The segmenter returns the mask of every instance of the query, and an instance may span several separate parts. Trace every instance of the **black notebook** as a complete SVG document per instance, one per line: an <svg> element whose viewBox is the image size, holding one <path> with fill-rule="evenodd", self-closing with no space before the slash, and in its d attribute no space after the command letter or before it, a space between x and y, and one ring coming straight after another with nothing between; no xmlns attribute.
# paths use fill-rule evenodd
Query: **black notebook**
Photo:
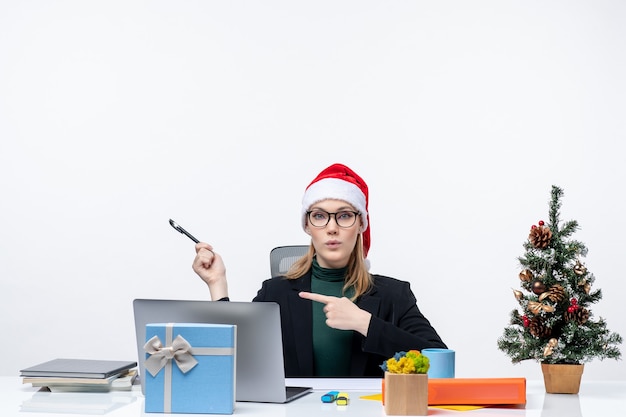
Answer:
<svg viewBox="0 0 626 417"><path fill-rule="evenodd" d="M60 377L83 378L108 378L131 369L137 366L137 362L129 361L99 360L83 359L56 359L21 370L21 377Z"/></svg>

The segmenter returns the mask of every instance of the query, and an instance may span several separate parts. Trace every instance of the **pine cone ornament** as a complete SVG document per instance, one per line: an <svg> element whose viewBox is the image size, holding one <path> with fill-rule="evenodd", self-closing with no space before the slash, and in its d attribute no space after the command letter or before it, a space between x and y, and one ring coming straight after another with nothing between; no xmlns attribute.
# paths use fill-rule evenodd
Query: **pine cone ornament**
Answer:
<svg viewBox="0 0 626 417"><path fill-rule="evenodd" d="M541 249L545 249L549 244L552 237L552 233L549 227L541 225L539 226L534 226L532 227L528 238L531 244L536 248Z"/></svg>
<svg viewBox="0 0 626 417"><path fill-rule="evenodd" d="M547 298L551 301L557 303L561 301L565 298L565 290L560 284L556 284L552 286L539 297L539 301L542 301Z"/></svg>
<svg viewBox="0 0 626 417"><path fill-rule="evenodd" d="M575 321L579 324L585 324L589 318L590 312L585 308L577 308L575 309L569 309L565 311L564 316L565 321Z"/></svg>
<svg viewBox="0 0 626 417"><path fill-rule="evenodd" d="M551 329L547 326L545 324L542 318L537 316L530 321L529 328L530 333L534 336L540 338L549 336L551 333Z"/></svg>

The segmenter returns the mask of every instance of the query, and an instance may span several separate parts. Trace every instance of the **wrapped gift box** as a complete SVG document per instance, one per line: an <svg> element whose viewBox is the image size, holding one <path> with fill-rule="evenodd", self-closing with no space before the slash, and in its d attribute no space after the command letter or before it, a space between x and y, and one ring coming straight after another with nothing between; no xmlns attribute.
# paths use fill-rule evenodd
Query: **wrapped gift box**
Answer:
<svg viewBox="0 0 626 417"><path fill-rule="evenodd" d="M146 349L145 372L142 376L145 380L145 413L177 413L233 414L235 405L235 372L236 326L232 325L193 323L156 323L146 325Z"/></svg>

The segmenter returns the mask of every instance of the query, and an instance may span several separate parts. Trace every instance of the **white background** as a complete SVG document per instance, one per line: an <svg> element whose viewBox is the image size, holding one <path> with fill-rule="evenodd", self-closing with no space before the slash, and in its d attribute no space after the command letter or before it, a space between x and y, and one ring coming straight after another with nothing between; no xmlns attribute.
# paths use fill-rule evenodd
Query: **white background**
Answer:
<svg viewBox="0 0 626 417"><path fill-rule="evenodd" d="M551 185L565 189L561 220L577 219L582 229L573 236L590 248L585 261L604 297L591 311L607 319L609 329L624 335L626 202L624 198L626 119L626 3L619 1L236 1L0 1L0 312L2 333L0 375L17 375L19 369L57 356L133 360L136 356L131 302L135 298L209 299L206 287L191 269L194 243L168 226L171 217L200 239L212 243L227 263L231 298L249 301L269 274L269 251L277 245L309 243L300 226L300 200L305 187L324 166L340 161L354 168L370 185L371 244L371 271L410 281L420 307L457 355L457 377L541 376L535 362L514 365L495 345L516 305L511 289L519 287L517 260L531 225L547 217ZM625 361L596 360L586 365L585 379L625 379Z"/></svg>

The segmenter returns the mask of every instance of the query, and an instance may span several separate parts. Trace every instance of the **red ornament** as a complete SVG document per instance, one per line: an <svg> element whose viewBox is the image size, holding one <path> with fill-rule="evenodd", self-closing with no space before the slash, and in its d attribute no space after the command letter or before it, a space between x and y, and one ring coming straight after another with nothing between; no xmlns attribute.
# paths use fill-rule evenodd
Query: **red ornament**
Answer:
<svg viewBox="0 0 626 417"><path fill-rule="evenodd" d="M531 228L532 229L534 229L538 227L536 225L532 225Z"/></svg>
<svg viewBox="0 0 626 417"><path fill-rule="evenodd" d="M541 220L538 222L539 226L544 226L544 224L545 224L543 220Z"/></svg>
<svg viewBox="0 0 626 417"><path fill-rule="evenodd" d="M570 301L571 303L567 310L570 313L572 313L578 310L581 307L578 305L578 301L576 298L572 298Z"/></svg>
<svg viewBox="0 0 626 417"><path fill-rule="evenodd" d="M528 327L530 323L530 322L529 318L525 315L523 317L522 315L523 323L524 327Z"/></svg>

